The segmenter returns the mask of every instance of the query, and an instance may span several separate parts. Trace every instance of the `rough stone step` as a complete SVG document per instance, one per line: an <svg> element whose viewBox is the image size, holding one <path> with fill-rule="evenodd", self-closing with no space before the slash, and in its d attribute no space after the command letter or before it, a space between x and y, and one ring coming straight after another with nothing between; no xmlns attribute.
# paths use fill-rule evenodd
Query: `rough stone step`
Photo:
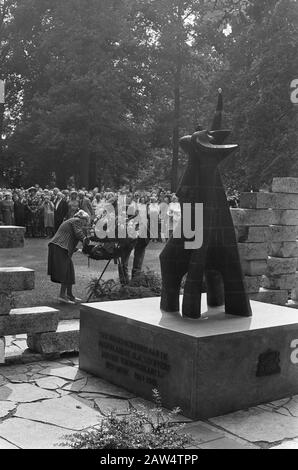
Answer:
<svg viewBox="0 0 298 470"><path fill-rule="evenodd" d="M6 249L13 248L22 248L24 247L24 243L25 227L9 226L0 226L0 248Z"/></svg>
<svg viewBox="0 0 298 470"><path fill-rule="evenodd" d="M68 353L73 352L79 352L79 336L80 320L68 320L66 321L60 321L56 332L35 334L27 336L27 344L29 349L34 352L42 354Z"/></svg>
<svg viewBox="0 0 298 470"><path fill-rule="evenodd" d="M22 267L0 267L0 291L9 292L30 290L34 290L35 278L35 270L29 269Z"/></svg>
<svg viewBox="0 0 298 470"><path fill-rule="evenodd" d="M21 334L25 333L29 334L56 331L59 320L59 314L58 310L48 307L34 307L32 308L23 308L11 310L10 315L0 316L0 336L5 336Z"/></svg>

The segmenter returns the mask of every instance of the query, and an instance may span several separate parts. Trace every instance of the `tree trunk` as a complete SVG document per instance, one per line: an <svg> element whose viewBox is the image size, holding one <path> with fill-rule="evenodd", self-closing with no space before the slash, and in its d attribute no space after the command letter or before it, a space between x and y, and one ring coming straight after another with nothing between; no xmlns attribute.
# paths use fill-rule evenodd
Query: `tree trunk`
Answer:
<svg viewBox="0 0 298 470"><path fill-rule="evenodd" d="M172 162L171 185L171 189L173 193L177 190L178 178L178 167L179 145L179 140L180 118L180 95L181 73L181 64L178 64L175 76L174 99L174 115L173 138L173 143Z"/></svg>
<svg viewBox="0 0 298 470"><path fill-rule="evenodd" d="M171 189L173 193L177 190L178 182L178 168L179 146L180 117L181 109L181 87L183 60L182 54L183 30L183 22L182 18L183 6L183 2L179 2L177 10L176 25L177 23L176 50L176 68L174 76L174 112L173 135L172 169L171 178Z"/></svg>
<svg viewBox="0 0 298 470"><path fill-rule="evenodd" d="M90 155L89 151L87 151L81 156L80 167L80 173L79 178L80 188L84 187L89 190L89 182L90 162Z"/></svg>
<svg viewBox="0 0 298 470"><path fill-rule="evenodd" d="M96 155L93 154L90 159L89 172L89 179L90 189L92 189L98 186L97 175L97 164Z"/></svg>
<svg viewBox="0 0 298 470"><path fill-rule="evenodd" d="M65 164L64 164L56 167L56 172L55 170L56 178L56 183L57 187L61 189L65 189L66 188L67 176L66 171Z"/></svg>

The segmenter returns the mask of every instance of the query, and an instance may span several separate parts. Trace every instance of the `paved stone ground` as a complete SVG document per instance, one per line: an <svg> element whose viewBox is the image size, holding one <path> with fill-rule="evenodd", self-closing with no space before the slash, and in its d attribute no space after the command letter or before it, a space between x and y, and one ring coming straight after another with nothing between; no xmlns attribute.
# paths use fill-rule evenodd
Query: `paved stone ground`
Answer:
<svg viewBox="0 0 298 470"><path fill-rule="evenodd" d="M59 358L51 361L30 362L34 359L31 353L28 364L0 366L0 449L55 449L59 443L63 442L63 436L97 425L112 409L116 409L119 415L125 415L132 407L149 406L153 405L119 388L78 370L78 358L74 356L70 358ZM204 421L192 421L180 415L179 422L185 422L184 432L192 434L193 440L192 449L298 449L298 396ZM15 250L0 250L0 264L4 266L26 266L36 270L36 290L16 294L16 307L22 306L45 305L61 308L56 302L57 288L48 281L45 269L48 240L26 240L25 249ZM87 282L99 269L97 263L88 268L86 258L81 255L76 255L75 262L78 273L78 278L76 294L84 298ZM22 354L27 347L26 334L7 338L6 357L10 359ZM152 244L146 251L145 266L155 270L159 267L157 253L161 246ZM62 311L64 318L79 318L79 308ZM107 277L116 273L113 266ZM40 361L39 355L35 356L34 361Z"/></svg>
<svg viewBox="0 0 298 470"><path fill-rule="evenodd" d="M26 364L0 366L0 449L54 449L64 441L63 436L96 426L111 411L115 409L118 415L126 415L131 408L152 407L151 403L137 397L123 389L108 383L78 369L78 356L73 356L53 361L45 361ZM192 421L182 416L174 418L185 424L183 432L191 434L193 441L189 448L197 449L298 449L298 396L297 396L253 408L204 421Z"/></svg>

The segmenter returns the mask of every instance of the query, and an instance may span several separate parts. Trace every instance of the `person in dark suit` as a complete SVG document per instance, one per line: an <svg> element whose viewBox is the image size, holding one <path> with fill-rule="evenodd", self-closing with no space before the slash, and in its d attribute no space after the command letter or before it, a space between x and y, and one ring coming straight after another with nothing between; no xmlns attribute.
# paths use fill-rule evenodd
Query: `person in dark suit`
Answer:
<svg viewBox="0 0 298 470"><path fill-rule="evenodd" d="M14 214L15 224L16 226L25 227L25 206L19 195L15 193L13 196L14 206Z"/></svg>
<svg viewBox="0 0 298 470"><path fill-rule="evenodd" d="M54 204L54 225L55 233L56 233L60 226L67 217L68 213L68 205L63 194L60 191L57 195L57 196L56 200Z"/></svg>

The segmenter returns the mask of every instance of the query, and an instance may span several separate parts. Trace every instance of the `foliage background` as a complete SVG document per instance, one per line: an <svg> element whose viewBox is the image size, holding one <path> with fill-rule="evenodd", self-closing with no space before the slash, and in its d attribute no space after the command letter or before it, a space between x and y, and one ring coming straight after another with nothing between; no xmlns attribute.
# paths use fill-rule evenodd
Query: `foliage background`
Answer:
<svg viewBox="0 0 298 470"><path fill-rule="evenodd" d="M22 0L2 0L0 16L0 50L1 78L6 80L6 101L2 134L0 169L0 183L18 186L57 184L63 188L73 176L78 186L117 187L128 182L135 187L167 186L175 189L186 160L178 145L179 137L193 132L197 125L210 126L216 103L217 89L223 87L225 102L224 125L233 129L232 139L240 143L240 150L224 163L222 172L227 189L250 190L269 184L274 176L298 176L298 165L296 155L298 119L297 109L290 101L290 83L298 75L298 6L295 0Z"/></svg>

